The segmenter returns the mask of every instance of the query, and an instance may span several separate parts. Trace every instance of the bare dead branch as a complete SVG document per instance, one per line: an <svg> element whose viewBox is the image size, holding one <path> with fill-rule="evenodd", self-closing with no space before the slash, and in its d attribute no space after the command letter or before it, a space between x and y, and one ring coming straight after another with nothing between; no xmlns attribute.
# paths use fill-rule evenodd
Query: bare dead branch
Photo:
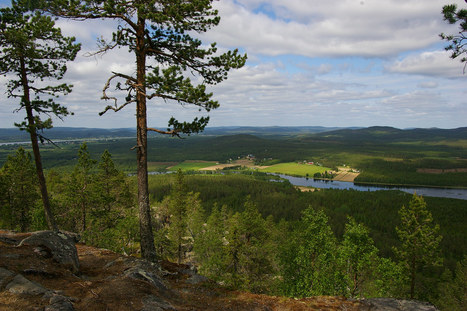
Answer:
<svg viewBox="0 0 467 311"><path fill-rule="evenodd" d="M52 139L47 138L44 136L40 134L36 131L37 136L41 142L42 145L46 140L49 144L50 143L56 147L60 149L60 147L51 140Z"/></svg>
<svg viewBox="0 0 467 311"><path fill-rule="evenodd" d="M124 102L126 103L120 106L114 105L116 106L109 106L111 105L106 106L104 110L98 114L101 116L107 112L109 110L114 110L112 111L117 112L119 111L128 105L136 101L131 101L127 102Z"/></svg>
<svg viewBox="0 0 467 311"><path fill-rule="evenodd" d="M116 112L120 111L120 110L131 103L135 102L135 100L130 100L119 106L117 102L119 101L116 97L110 96L107 95L107 91L110 87L112 80L119 77L127 80L126 83L134 88L134 83L131 82L136 82L136 81L133 77L120 73L112 72L113 74L107 81L103 89L103 94L101 98L101 99L106 100L112 100L114 101L114 105L108 105L104 110L98 114L101 115L105 114L108 110L112 110Z"/></svg>
<svg viewBox="0 0 467 311"><path fill-rule="evenodd" d="M175 130L166 131L158 130L160 129L150 128L148 126L147 130L149 131L153 131L162 134L167 135L171 135L173 137L175 136L181 139L185 139L184 138L180 136L179 131L174 129Z"/></svg>
<svg viewBox="0 0 467 311"><path fill-rule="evenodd" d="M118 43L114 42L114 44L104 44L95 52L88 52L83 55L86 57L91 57L99 55L102 55L118 46ZM101 42L103 42L102 40Z"/></svg>
<svg viewBox="0 0 467 311"><path fill-rule="evenodd" d="M181 100L177 98L172 96L163 95L156 93L154 93L150 95L143 94L148 98L146 99L151 99L155 97L163 98L163 99L167 100L167 99L176 101L180 101Z"/></svg>

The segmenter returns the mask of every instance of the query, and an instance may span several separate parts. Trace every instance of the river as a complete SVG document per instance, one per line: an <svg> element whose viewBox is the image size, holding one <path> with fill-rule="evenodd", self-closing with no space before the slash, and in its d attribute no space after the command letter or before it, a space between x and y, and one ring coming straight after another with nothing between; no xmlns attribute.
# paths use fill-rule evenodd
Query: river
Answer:
<svg viewBox="0 0 467 311"><path fill-rule="evenodd" d="M370 185L356 184L352 182L333 181L309 179L302 177L295 177L279 174L280 177L288 180L292 184L296 186L304 186L328 189L332 188L335 189L352 189L360 191L396 190L398 190L413 194L415 191L418 195L436 197L454 198L459 199L467 200L467 189L447 188L412 187L392 186L382 186Z"/></svg>

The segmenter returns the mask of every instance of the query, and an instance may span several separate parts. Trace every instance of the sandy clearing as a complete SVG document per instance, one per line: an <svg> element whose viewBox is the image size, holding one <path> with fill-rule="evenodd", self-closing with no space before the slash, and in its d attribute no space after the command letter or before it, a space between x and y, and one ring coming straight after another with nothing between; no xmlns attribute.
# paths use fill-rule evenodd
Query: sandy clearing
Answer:
<svg viewBox="0 0 467 311"><path fill-rule="evenodd" d="M338 173L334 178L334 180L339 181L349 182L353 182L355 179L359 174L360 173L348 172L338 172Z"/></svg>
<svg viewBox="0 0 467 311"><path fill-rule="evenodd" d="M311 187L301 186L296 186L296 188L300 190L302 192L310 192L319 191L319 189Z"/></svg>
<svg viewBox="0 0 467 311"><path fill-rule="evenodd" d="M245 159L240 159L231 163L225 164L220 164L200 169L200 171L210 171L221 170L225 168L239 166L244 166L249 168L258 169L263 169L268 167L270 166L258 166L254 165L254 161L253 160Z"/></svg>
<svg viewBox="0 0 467 311"><path fill-rule="evenodd" d="M358 173L353 171L353 169L348 167L338 167L339 170L334 178L334 180L339 181L350 182L354 182L355 178L360 174Z"/></svg>

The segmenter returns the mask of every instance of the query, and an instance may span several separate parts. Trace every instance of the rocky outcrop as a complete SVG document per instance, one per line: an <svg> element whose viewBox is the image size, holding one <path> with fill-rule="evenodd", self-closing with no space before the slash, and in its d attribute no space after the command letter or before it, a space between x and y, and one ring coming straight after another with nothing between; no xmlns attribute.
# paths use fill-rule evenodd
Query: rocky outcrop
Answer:
<svg viewBox="0 0 467 311"><path fill-rule="evenodd" d="M425 303L413 301L389 299L377 299L359 300L342 297L315 297L295 299L231 291L200 275L193 269L186 265L179 265L169 262L151 263L141 259L119 255L110 251L80 244L74 245L78 238L72 234L46 231L24 234L17 234L0 230L0 310L11 311L21 310L72 311L88 310L99 311L111 310L124 311L169 311L173 310L214 311L220 310L231 311L293 311L321 310L334 311L342 310L353 311L435 311L434 307Z"/></svg>
<svg viewBox="0 0 467 311"><path fill-rule="evenodd" d="M70 270L74 273L79 273L79 260L75 244L77 243L78 236L64 232L44 231L34 233L20 242L19 246L26 245L36 246L35 247L34 251L44 257L52 257L56 262Z"/></svg>
<svg viewBox="0 0 467 311"><path fill-rule="evenodd" d="M73 305L70 298L62 295L59 291L51 290L36 282L32 281L21 275L0 267L0 292L5 291L14 296L16 295L22 297L31 297L38 296L45 300L49 300L49 305L45 305L45 311L74 311Z"/></svg>

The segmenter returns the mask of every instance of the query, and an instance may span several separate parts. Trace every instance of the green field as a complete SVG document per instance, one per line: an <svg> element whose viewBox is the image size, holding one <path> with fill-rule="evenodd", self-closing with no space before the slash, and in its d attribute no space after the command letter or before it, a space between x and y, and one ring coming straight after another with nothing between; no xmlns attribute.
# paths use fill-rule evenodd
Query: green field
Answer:
<svg viewBox="0 0 467 311"><path fill-rule="evenodd" d="M276 173L294 176L301 176L305 177L308 176L312 176L316 173L323 173L327 171L331 170L331 168L320 166L306 164L302 163L291 162L287 163L282 163L270 166L270 167L259 170L262 172L272 173Z"/></svg>
<svg viewBox="0 0 467 311"><path fill-rule="evenodd" d="M188 160L171 167L167 170L173 171L176 171L180 169L183 171L193 171L200 170L200 169L216 165L217 164L216 162L196 161L190 161Z"/></svg>

